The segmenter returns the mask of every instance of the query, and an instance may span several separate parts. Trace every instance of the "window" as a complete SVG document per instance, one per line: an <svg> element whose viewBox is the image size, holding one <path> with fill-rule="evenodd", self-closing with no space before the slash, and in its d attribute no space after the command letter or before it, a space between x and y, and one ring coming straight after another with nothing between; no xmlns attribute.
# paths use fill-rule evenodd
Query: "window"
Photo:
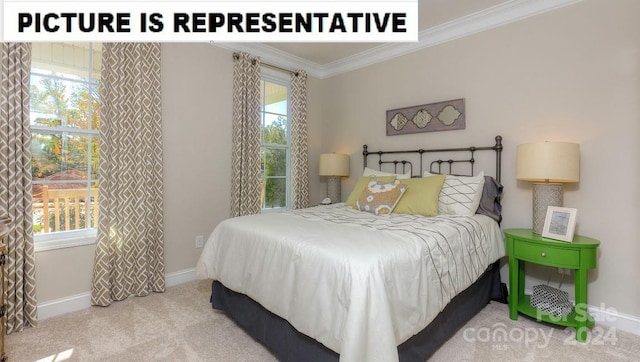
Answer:
<svg viewBox="0 0 640 362"><path fill-rule="evenodd" d="M262 130L261 143L262 173L261 188L262 210L290 207L290 105L289 97L290 91L290 83L264 72L261 81L261 110Z"/></svg>
<svg viewBox="0 0 640 362"><path fill-rule="evenodd" d="M84 237L94 235L97 222L98 201L99 113L99 96L101 57L101 45L91 43L33 43L30 85L30 115L32 138L33 215L36 246L46 241Z"/></svg>

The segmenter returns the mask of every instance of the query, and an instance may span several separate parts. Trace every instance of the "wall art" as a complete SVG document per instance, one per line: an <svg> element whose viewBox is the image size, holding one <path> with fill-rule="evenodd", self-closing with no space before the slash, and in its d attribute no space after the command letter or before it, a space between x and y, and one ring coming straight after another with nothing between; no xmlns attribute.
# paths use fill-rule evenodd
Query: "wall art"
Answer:
<svg viewBox="0 0 640 362"><path fill-rule="evenodd" d="M465 129L465 121L464 98L452 100L421 105L390 110L386 111L386 132L387 136L425 132L440 131L461 129Z"/></svg>

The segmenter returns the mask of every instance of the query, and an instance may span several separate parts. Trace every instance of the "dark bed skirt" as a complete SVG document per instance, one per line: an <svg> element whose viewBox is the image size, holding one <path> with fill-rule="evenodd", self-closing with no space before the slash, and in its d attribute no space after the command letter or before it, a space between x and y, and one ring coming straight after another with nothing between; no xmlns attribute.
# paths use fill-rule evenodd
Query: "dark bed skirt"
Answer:
<svg viewBox="0 0 640 362"><path fill-rule="evenodd" d="M237 293L227 288L218 281L213 281L211 301L214 308L223 311L243 329L266 347L281 361L338 361L339 355L315 340L299 332L285 320L263 308L260 304L243 294ZM455 297L435 319L424 329L397 347L400 361L424 361L492 300L506 303L506 287L501 283L499 271L499 262L495 262L475 283Z"/></svg>

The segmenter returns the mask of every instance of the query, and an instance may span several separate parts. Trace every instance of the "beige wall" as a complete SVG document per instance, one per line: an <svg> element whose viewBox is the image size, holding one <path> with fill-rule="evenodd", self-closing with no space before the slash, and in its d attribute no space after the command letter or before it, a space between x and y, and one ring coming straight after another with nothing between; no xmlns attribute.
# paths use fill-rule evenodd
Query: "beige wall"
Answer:
<svg viewBox="0 0 640 362"><path fill-rule="evenodd" d="M601 239L598 270L589 274L589 304L598 306L602 303L623 313L640 316L640 289L638 285L640 245L637 223L640 218L638 186L640 158L640 24L635 17L640 11L640 2L633 0L606 1L588 0L577 4L478 34L325 80L323 86L323 108L312 117L323 118L322 151L348 152L352 154L351 178L343 182L343 200L347 196L362 166L361 146L364 142L377 149L435 147L491 144L494 135L501 134L504 138L503 170L504 198L504 227L529 227L531 223L531 184L515 180L515 149L517 144L533 141L557 140L581 143L581 182L565 188L565 206L578 208L578 233ZM385 110L462 97L466 99L466 130L386 137L384 128ZM546 280L547 271L535 270L537 277ZM535 282L529 279L527 288Z"/></svg>
<svg viewBox="0 0 640 362"><path fill-rule="evenodd" d="M36 254L36 299L39 304L90 292L93 269L94 253L94 245L83 246L38 252Z"/></svg>
<svg viewBox="0 0 640 362"><path fill-rule="evenodd" d="M201 250L195 248L195 235L204 235L205 240L218 222L229 217L231 158L232 74L233 65L232 52L205 44L171 44L162 45L162 83L165 198L165 257L167 273L193 268Z"/></svg>
<svg viewBox="0 0 640 362"><path fill-rule="evenodd" d="M581 143L581 182L566 188L565 206L578 208L578 233L599 238L602 243L597 271L590 273L589 304L614 308L623 313L640 316L640 290L635 279L640 274L638 233L634 224L639 218L637 182L639 178L640 104L640 28L633 16L640 12L640 2L633 0L617 0L615 8L600 0L586 0L581 3L345 74L322 80L309 77L308 94L311 200L316 204L325 194L325 186L316 169L321 152L350 152L352 177L343 181L343 199L347 196L361 168L361 147L365 142L373 148L408 148L490 144L497 133L504 137L503 173L504 195L504 227L528 227L531 219L531 188L528 183L515 181L515 148L518 143L542 140L561 140ZM162 76L165 177L165 256L167 273L193 268L200 252L194 245L195 235L207 235L229 214L232 60L230 51L204 44L173 44L163 44ZM90 291L93 245L36 253L38 303ZM465 130L387 137L384 128L385 110L460 97L466 98L467 126ZM545 280L546 272L535 270L535 275Z"/></svg>
<svg viewBox="0 0 640 362"><path fill-rule="evenodd" d="M164 183L165 264L167 274L194 268L201 249L195 249L195 235L204 235L206 239L217 223L229 216L231 144L232 56L230 51L204 44L188 44L168 43L162 45L162 103L163 131ZM37 299L39 303L90 292L94 254L94 245L84 246L36 253Z"/></svg>

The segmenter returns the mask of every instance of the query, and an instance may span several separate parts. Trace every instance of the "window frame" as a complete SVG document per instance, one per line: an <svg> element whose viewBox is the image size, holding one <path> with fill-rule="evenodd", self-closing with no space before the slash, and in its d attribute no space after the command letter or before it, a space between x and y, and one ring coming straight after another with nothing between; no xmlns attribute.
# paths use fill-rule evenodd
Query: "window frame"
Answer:
<svg viewBox="0 0 640 362"><path fill-rule="evenodd" d="M100 143L100 138L99 129L92 128L92 121L93 107L91 102L89 102L87 129L61 126L50 127L39 125L30 125L31 134L53 134L63 136L87 136L87 179L81 180L54 182L31 181L33 185L40 185L74 183L85 183L87 186L87 200L90 196L90 189L92 184L97 182L99 186L99 175L95 180L92 176L91 154L92 140L97 139ZM90 220L93 227L87 228L44 233L38 234L34 234L34 248L35 252L95 244L97 239L97 230L98 220ZM58 75L55 70L51 70L55 74L46 74L50 70L45 67L36 67L32 66L30 70L30 78L34 76L87 85L90 87L99 87L99 78L94 77L94 43L90 43L86 66L87 76L86 78L75 79ZM52 64L53 69L56 64Z"/></svg>
<svg viewBox="0 0 640 362"><path fill-rule="evenodd" d="M290 209L292 204L291 175L291 81L288 73L269 68L262 68L260 78L263 82L268 82L286 87L287 91L286 128L286 145L264 143L262 135L264 122L264 116L266 113L261 106L260 112L261 126L260 148L262 156L263 149L267 148L278 149L282 149L286 150L286 171L285 176L286 198L286 205L282 207L277 207L267 208L261 205L261 212L273 212ZM282 176L266 176L266 169L261 172L266 182L266 178L282 178ZM261 104L266 103L261 100ZM265 191L266 193L266 184Z"/></svg>

